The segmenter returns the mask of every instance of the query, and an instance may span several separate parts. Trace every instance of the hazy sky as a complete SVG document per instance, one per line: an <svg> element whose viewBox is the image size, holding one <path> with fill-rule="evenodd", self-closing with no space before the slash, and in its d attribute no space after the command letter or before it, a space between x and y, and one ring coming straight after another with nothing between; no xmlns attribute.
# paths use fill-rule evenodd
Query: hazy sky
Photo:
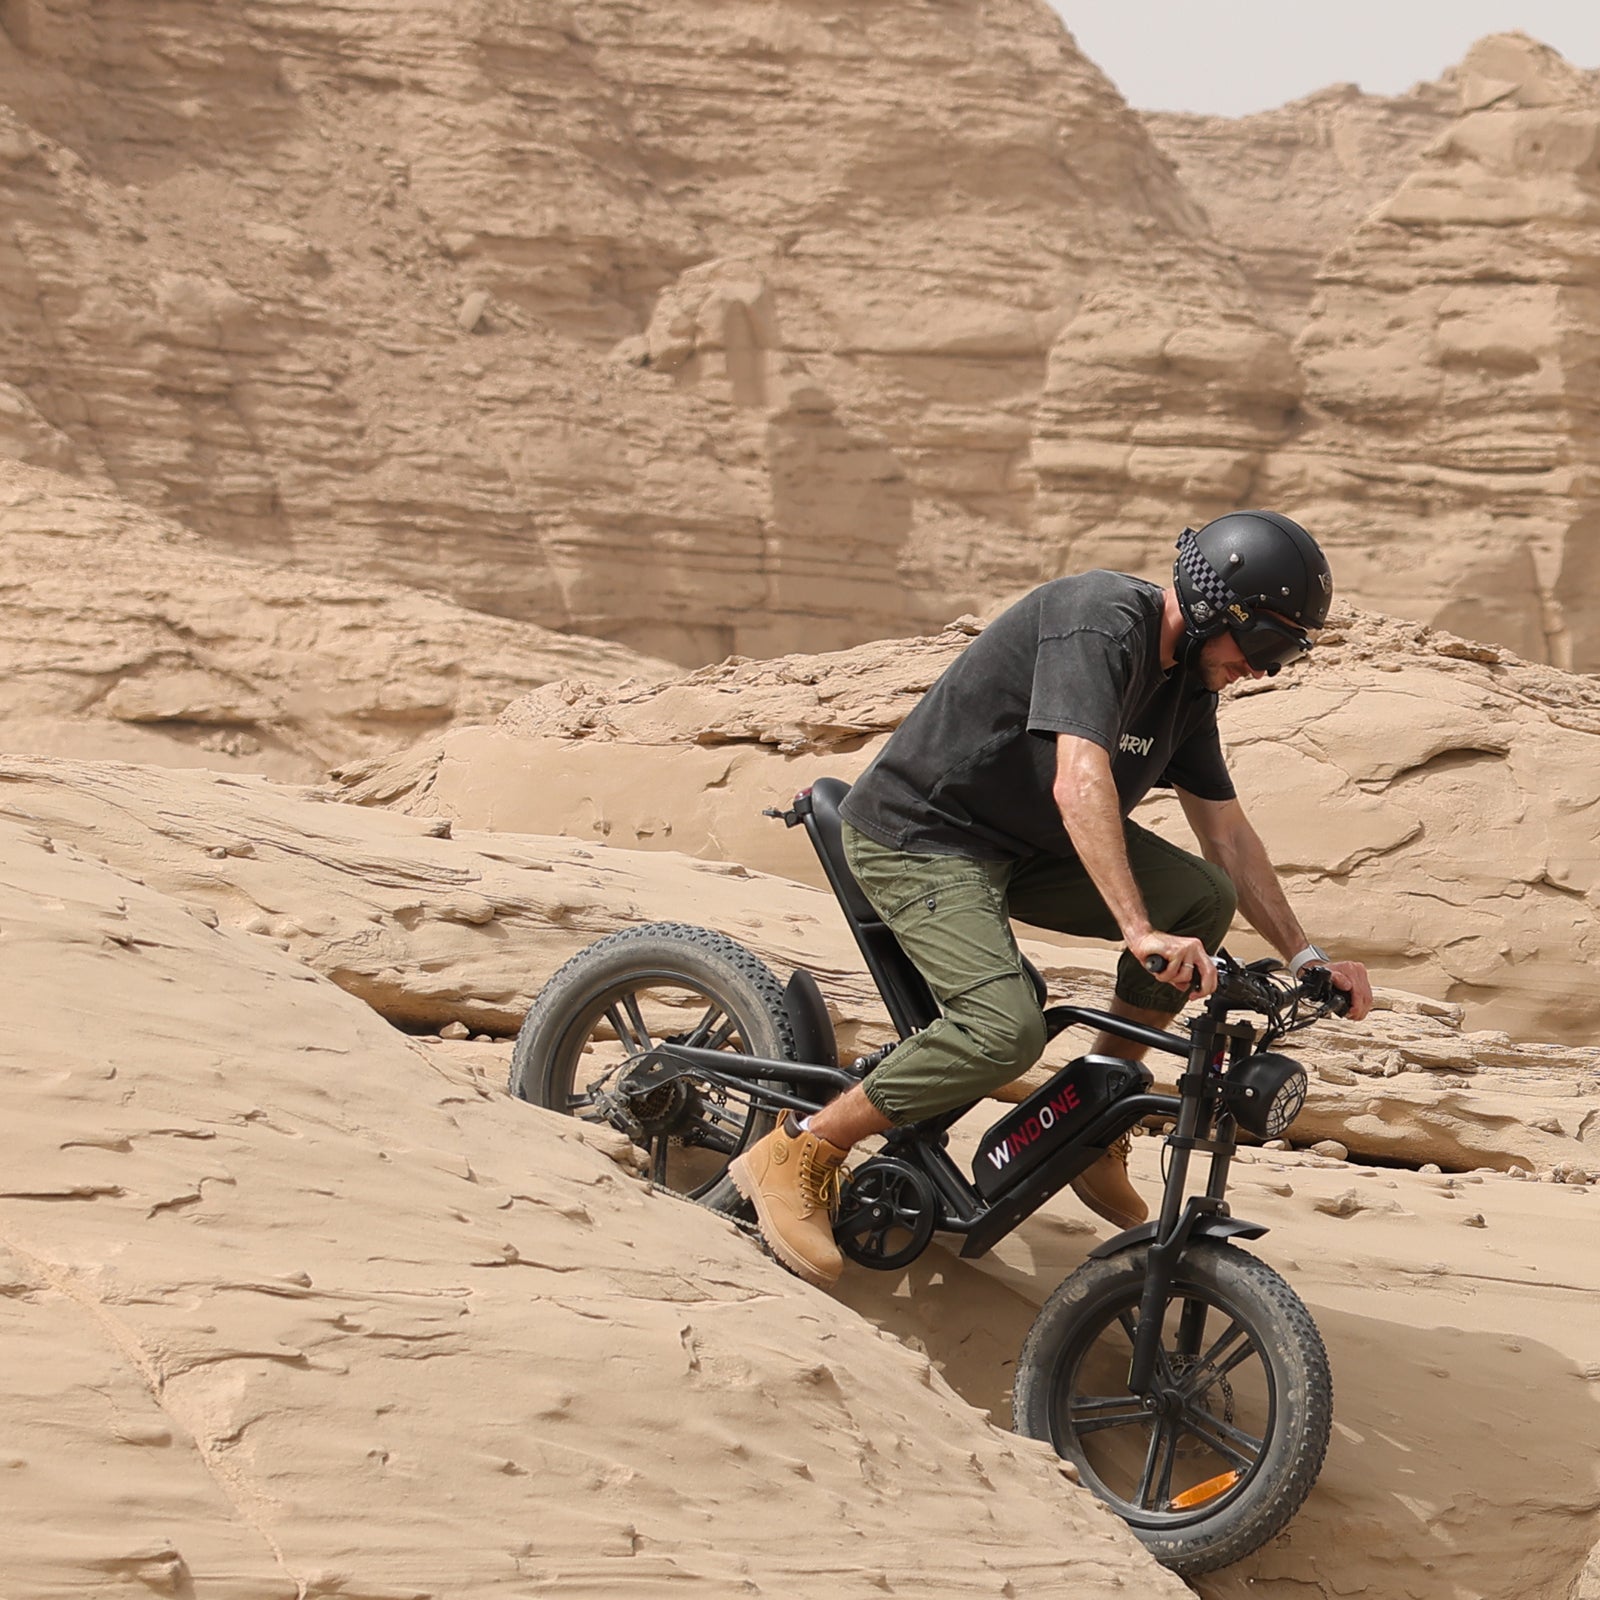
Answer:
<svg viewBox="0 0 1600 1600"><path fill-rule="evenodd" d="M1397 93L1459 61L1472 41L1488 33L1519 29L1552 46L1581 68L1600 67L1600 0L1324 0L1320 5L1301 0L1051 0L1082 48L1136 108L1239 115L1276 106L1336 82L1355 82L1371 93Z"/></svg>

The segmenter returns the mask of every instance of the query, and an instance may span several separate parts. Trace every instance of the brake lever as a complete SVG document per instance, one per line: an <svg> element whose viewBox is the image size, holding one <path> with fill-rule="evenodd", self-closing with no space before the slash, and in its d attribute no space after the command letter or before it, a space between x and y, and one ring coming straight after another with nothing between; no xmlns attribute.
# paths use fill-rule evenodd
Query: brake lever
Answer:
<svg viewBox="0 0 1600 1600"><path fill-rule="evenodd" d="M1348 1015L1351 1005L1351 995L1335 983L1331 971L1325 967L1310 967L1303 971L1298 981L1302 991L1313 1003L1321 1006L1325 1012L1342 1017Z"/></svg>

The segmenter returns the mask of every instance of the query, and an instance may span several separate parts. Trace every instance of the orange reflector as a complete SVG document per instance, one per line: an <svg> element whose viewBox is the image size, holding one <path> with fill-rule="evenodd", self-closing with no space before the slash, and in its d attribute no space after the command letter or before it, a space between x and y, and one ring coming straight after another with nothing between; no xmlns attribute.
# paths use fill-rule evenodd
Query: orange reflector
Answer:
<svg viewBox="0 0 1600 1600"><path fill-rule="evenodd" d="M1238 1470L1231 1470L1194 1486L1171 1499L1169 1503L1169 1510L1191 1509L1223 1494L1234 1486L1241 1479Z"/></svg>

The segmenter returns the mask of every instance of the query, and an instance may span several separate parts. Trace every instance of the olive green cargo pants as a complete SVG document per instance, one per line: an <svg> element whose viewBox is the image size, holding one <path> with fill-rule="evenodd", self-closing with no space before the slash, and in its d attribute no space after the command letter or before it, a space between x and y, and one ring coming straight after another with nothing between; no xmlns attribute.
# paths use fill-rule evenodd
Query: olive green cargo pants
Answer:
<svg viewBox="0 0 1600 1600"><path fill-rule="evenodd" d="M1121 942L1121 930L1077 858L1038 855L1018 861L994 862L952 856L908 854L882 845L844 823L845 856L867 897L927 981L944 1015L901 1045L863 1081L871 1104L898 1126L977 1099L1017 1077L1038 1060L1046 1042L1042 1011L1011 930L1010 919L1054 931ZM1214 953L1227 932L1237 904L1233 884L1221 869L1129 821L1125 826L1129 862L1154 926L1162 932L1198 938ZM1177 991L1153 977L1124 949L1115 984L1117 996L1138 1007L1175 1014L1183 1002Z"/></svg>

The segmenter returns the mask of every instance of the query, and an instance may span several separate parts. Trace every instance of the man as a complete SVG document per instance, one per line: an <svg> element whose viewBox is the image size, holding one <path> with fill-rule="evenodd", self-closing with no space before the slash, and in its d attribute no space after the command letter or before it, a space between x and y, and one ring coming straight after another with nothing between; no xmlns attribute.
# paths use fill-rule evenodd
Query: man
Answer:
<svg viewBox="0 0 1600 1600"><path fill-rule="evenodd" d="M1215 722L1219 690L1238 679L1271 674L1309 649L1332 604L1331 572L1319 548L1301 526L1276 512L1233 512L1180 537L1172 585L1165 587L1104 570L1046 582L997 618L940 677L853 788L843 806L845 854L865 893L930 985L943 1016L899 1046L857 1086L799 1125L788 1118L729 1167L778 1259L809 1282L831 1285L843 1267L830 1216L841 1163L856 1141L1010 1088L1039 1057L1046 1041L1041 1009L1011 932L1010 921L1123 942L1112 1011L1159 1028L1180 1009L1192 988L1209 995L1217 980L1212 960L1238 908L1294 969L1327 964L1358 1020L1371 1008L1370 982L1360 962L1333 962L1308 940L1230 783ZM1147 1208L1128 1180L1126 1139L1073 1183L1081 1200L1123 1228L1144 1221ZM1205 855L1202 860L1126 819L1154 784L1172 785ZM1143 1053L1126 1041L1102 1034L1091 1049L1127 1057ZM1159 980L1144 965L1151 956L1167 963Z"/></svg>

